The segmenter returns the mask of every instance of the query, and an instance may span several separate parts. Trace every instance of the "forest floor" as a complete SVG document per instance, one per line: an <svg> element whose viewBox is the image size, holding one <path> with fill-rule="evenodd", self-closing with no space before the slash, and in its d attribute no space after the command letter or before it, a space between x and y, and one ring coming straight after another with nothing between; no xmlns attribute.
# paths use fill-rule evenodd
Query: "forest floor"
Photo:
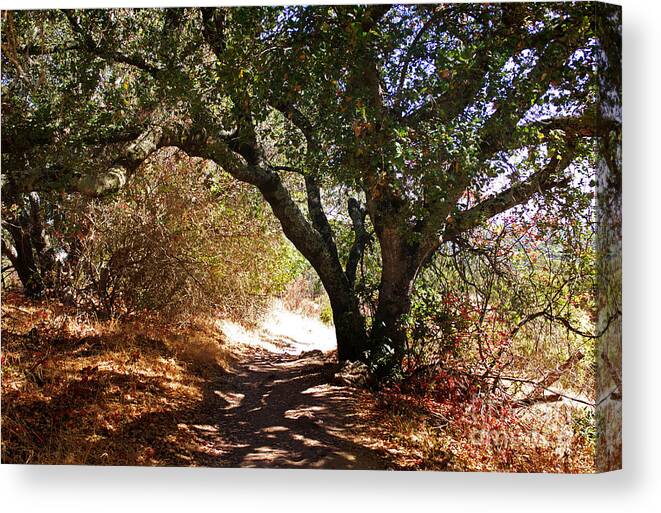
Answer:
<svg viewBox="0 0 661 513"><path fill-rule="evenodd" d="M5 294L3 301L3 426L2 459L4 463L94 464L131 465L355 469L387 469L400 467L381 444L376 399L369 391L332 384L337 365L331 350L335 344L333 330L319 321L287 311L278 302L261 322L250 328L228 321L186 328L178 333L145 322L114 325L76 320L59 304L26 301L16 294Z"/></svg>
<svg viewBox="0 0 661 513"><path fill-rule="evenodd" d="M221 465L237 467L290 467L346 469L380 469L393 468L393 464L382 453L368 447L364 435L372 430L375 408L373 397L366 391L333 384L333 376L337 368L332 351L335 345L334 331L320 321L285 310L280 302L275 302L271 310L256 329L248 330L239 324L225 321L220 324L229 344L239 349L241 356L232 373L224 376L214 393L224 398L227 403L218 414L216 425L224 425Z"/></svg>
<svg viewBox="0 0 661 513"><path fill-rule="evenodd" d="M11 291L2 297L2 463L237 467L555 472L590 472L593 467L593 452L586 421L576 424L576 408L540 406L504 420L500 413L485 416L484 403L475 411L476 403L440 403L422 395L402 392L398 387L377 391L337 385L334 376L338 368L333 349L335 345L333 329L312 317L293 313L276 301L266 316L252 325L224 320L197 318L184 324L147 316L119 321L99 321L56 302L28 300Z"/></svg>

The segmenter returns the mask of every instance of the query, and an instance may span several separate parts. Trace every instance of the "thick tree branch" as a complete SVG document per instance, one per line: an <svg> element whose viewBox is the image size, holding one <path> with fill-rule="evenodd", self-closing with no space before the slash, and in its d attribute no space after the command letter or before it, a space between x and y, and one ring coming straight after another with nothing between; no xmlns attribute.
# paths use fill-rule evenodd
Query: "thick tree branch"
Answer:
<svg viewBox="0 0 661 513"><path fill-rule="evenodd" d="M18 254L14 246L5 239L4 235L1 239L1 249L2 255L6 256L14 267L17 265Z"/></svg>
<svg viewBox="0 0 661 513"><path fill-rule="evenodd" d="M204 38L209 45L213 50L216 57L220 59L222 54L226 48L225 36L224 32L225 28L226 13L224 8L201 8L202 15L203 31Z"/></svg>
<svg viewBox="0 0 661 513"><path fill-rule="evenodd" d="M47 130L43 130L38 127L32 126L23 126L19 127L13 127L2 131L2 154L21 154L33 149L38 146L52 145L58 143L59 136L55 131ZM107 145L121 143L126 143L135 139L140 135L142 128L135 127L133 128L123 128L102 133L86 134L76 138L76 141L87 146Z"/></svg>
<svg viewBox="0 0 661 513"><path fill-rule="evenodd" d="M322 235L309 223L283 183L279 175L265 166L251 164L230 149L223 139L207 133L197 135L192 132L175 144L190 155L213 160L236 179L255 186L269 204L274 214L279 221L286 236L313 266L318 273L326 289L331 297L352 297L348 293L350 287L337 256L330 251Z"/></svg>
<svg viewBox="0 0 661 513"><path fill-rule="evenodd" d="M373 5L368 6L365 11L361 23L361 28L363 32L368 32L374 28L393 6L390 4Z"/></svg>
<svg viewBox="0 0 661 513"><path fill-rule="evenodd" d="M483 222L518 205L524 204L532 198L536 193L544 193L556 187L568 184L568 178L556 178L570 164L572 159L567 157L560 159L556 157L552 157L546 166L523 181L515 184L503 191L489 198L482 201L470 209L457 213L452 219L447 221L442 240L447 241L454 240L458 235L474 228Z"/></svg>
<svg viewBox="0 0 661 513"><path fill-rule="evenodd" d="M607 135L610 130L618 129L622 127L617 121L610 119L604 119L598 120L596 116L591 112L587 112L580 116L571 116L546 119L541 120L523 125L523 128L536 127L547 136L552 130L561 130L565 133L567 138L572 139L595 137L601 137Z"/></svg>
<svg viewBox="0 0 661 513"><path fill-rule="evenodd" d="M305 175L305 183L308 209L312 223L315 228L321 235L331 253L339 260L339 258L334 240L332 229L323 208L319 183L314 173ZM308 118L297 108L291 103L278 100L274 100L270 105L280 112L295 125L299 129L306 139L308 154L312 159L316 158L319 150L319 144L315 133L314 128Z"/></svg>
<svg viewBox="0 0 661 513"><path fill-rule="evenodd" d="M153 126L143 132L122 150L120 154L105 171L94 173L81 173L80 170L70 169L61 165L41 168L27 167L11 169L3 175L3 192L11 195L23 192L57 190L75 190L89 196L99 196L116 191L124 186L128 178L146 158L159 148L170 144L175 136L159 126Z"/></svg>
<svg viewBox="0 0 661 513"><path fill-rule="evenodd" d="M321 191L318 182L314 176L308 174L304 177L305 182L307 202L308 209L312 223L315 228L320 234L325 243L332 254L339 258L333 236L332 230L330 224L324 211L321 199Z"/></svg>

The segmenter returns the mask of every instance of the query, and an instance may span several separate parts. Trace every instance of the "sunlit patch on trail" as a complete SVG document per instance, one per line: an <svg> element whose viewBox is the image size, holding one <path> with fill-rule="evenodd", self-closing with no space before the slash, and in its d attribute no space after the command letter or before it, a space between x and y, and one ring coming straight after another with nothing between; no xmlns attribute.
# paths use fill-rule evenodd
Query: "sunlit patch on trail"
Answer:
<svg viewBox="0 0 661 513"><path fill-rule="evenodd" d="M224 320L218 322L220 328L229 342L263 349L272 353L292 355L307 351L319 350L324 352L333 351L336 347L336 339L333 327L323 324L320 320L289 311L285 308L280 300L276 300L258 326L254 329L249 329L235 322Z"/></svg>
<svg viewBox="0 0 661 513"><path fill-rule="evenodd" d="M219 390L215 390L214 393L220 397L228 403L225 409L231 409L240 406L241 402L245 398L245 394L233 392L226 392Z"/></svg>

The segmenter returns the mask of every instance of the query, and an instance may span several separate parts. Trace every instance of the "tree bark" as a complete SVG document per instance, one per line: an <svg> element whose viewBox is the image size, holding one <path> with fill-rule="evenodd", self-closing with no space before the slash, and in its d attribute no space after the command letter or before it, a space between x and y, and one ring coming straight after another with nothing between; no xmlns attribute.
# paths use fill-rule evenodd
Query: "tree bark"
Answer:
<svg viewBox="0 0 661 513"><path fill-rule="evenodd" d="M339 361L350 361L365 360L365 352L367 348L367 338L363 316L360 311L358 303L353 293L342 294L329 293L335 329L337 344L337 357Z"/></svg>
<svg viewBox="0 0 661 513"><path fill-rule="evenodd" d="M392 365L396 366L400 365L406 351L406 341L405 318L411 307L411 297L414 281L418 271L420 263L417 257L417 246L406 241L407 234L398 229L389 226L380 231L379 235L382 257L382 272L380 284L378 305L370 338L372 348L386 347L392 349Z"/></svg>
<svg viewBox="0 0 661 513"><path fill-rule="evenodd" d="M11 244L6 240L2 240L2 252L11 262L23 286L26 296L33 298L40 297L49 288L53 285L52 275L55 265L54 253L45 230L41 208L41 200L37 192L32 192L25 198L19 199L20 211L14 218L3 220L3 228L7 231L12 242Z"/></svg>
<svg viewBox="0 0 661 513"><path fill-rule="evenodd" d="M26 296L32 298L40 297L44 292L44 285L34 253L30 238L29 228L17 223L5 223L5 227L9 233L13 242L13 250L3 251L10 260L14 268L23 287ZM3 249L9 246L3 240Z"/></svg>
<svg viewBox="0 0 661 513"><path fill-rule="evenodd" d="M293 210L295 205L281 183L279 177L274 176L275 185L271 187L262 187L260 190L280 222L286 236L305 257L317 273L330 300L336 334L338 361L363 360L367 338L364 319L352 286L349 281L337 256L337 251L332 251L328 243L320 234L304 221L298 221L298 210Z"/></svg>
<svg viewBox="0 0 661 513"><path fill-rule="evenodd" d="M595 19L600 48L597 72L599 83L599 108L596 128L598 133L597 146L599 157L596 168L598 226L596 243L597 257L597 328L601 334L596 343L596 403L597 435L595 449L595 462L598 473L622 468L622 270L622 135L621 128L622 108L621 41L622 15L620 6L599 4L596 10Z"/></svg>

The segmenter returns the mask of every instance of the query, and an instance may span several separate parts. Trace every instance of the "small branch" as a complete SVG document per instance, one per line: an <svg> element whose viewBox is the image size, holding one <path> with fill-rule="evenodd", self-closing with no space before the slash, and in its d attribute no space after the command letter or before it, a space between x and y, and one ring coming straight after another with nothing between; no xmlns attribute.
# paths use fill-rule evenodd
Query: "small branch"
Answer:
<svg viewBox="0 0 661 513"><path fill-rule="evenodd" d="M611 324L621 313L617 312L610 317L602 330L595 334L586 332L574 327L568 319L560 316L554 315L547 310L543 310L529 315L520 322L515 327L510 333L510 337L515 336L521 328L531 321L540 317L544 317L551 321L559 322L573 333L585 338L594 339L598 339L607 331Z"/></svg>
<svg viewBox="0 0 661 513"><path fill-rule="evenodd" d="M527 398L516 401L515 406L516 407L532 406L532 405L540 403L557 402L562 400L562 395L555 393L548 395L544 395L537 397L531 398Z"/></svg>
<svg viewBox="0 0 661 513"><path fill-rule="evenodd" d="M413 55L412 51L418 43L421 38L425 34L442 10L440 6L423 25L414 38L409 47L407 53L400 75L396 92L394 97L399 98L402 91Z"/></svg>
<svg viewBox="0 0 661 513"><path fill-rule="evenodd" d="M142 58L136 55L126 55L116 51L112 51L98 44L80 24L71 10L62 10L66 17L73 32L82 42L85 50L94 55L107 61L123 63L140 69L152 75L156 75L162 71L160 68L148 63Z"/></svg>
<svg viewBox="0 0 661 513"><path fill-rule="evenodd" d="M532 391L527 398L528 400L536 398L543 393L543 391L556 382L561 378L563 374L583 358L584 356L582 352L578 351L574 355L570 356L567 360L550 373L538 383L537 383Z"/></svg>
<svg viewBox="0 0 661 513"><path fill-rule="evenodd" d="M354 238L354 242L351 248L346 265L346 269L345 273L352 287L355 283L358 263L359 263L364 252L365 248L371 237L365 228L365 218L367 213L366 209L362 208L356 198L348 198L348 210L353 224Z"/></svg>
<svg viewBox="0 0 661 513"><path fill-rule="evenodd" d="M549 392L554 395L560 396L569 400L583 404L593 407L595 406L595 403L587 401L571 396L550 388L546 387L541 387L545 390ZM538 382L528 379L509 376L499 376L487 375L486 378L494 379L498 379L506 381L522 383L536 385L538 385Z"/></svg>

